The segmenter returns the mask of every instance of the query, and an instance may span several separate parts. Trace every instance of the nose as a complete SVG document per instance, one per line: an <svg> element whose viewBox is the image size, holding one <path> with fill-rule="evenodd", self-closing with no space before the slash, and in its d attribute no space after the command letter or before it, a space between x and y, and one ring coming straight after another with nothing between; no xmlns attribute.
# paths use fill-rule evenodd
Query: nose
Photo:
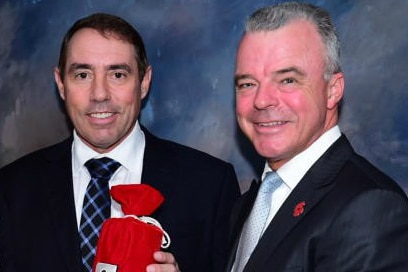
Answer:
<svg viewBox="0 0 408 272"><path fill-rule="evenodd" d="M100 77L95 77L95 78L92 85L91 96L91 100L98 102L102 102L110 99L110 95L108 83L105 77L99 76Z"/></svg>
<svg viewBox="0 0 408 272"><path fill-rule="evenodd" d="M254 100L254 107L259 110L277 106L279 102L279 92L277 88L271 84L260 84L258 87Z"/></svg>

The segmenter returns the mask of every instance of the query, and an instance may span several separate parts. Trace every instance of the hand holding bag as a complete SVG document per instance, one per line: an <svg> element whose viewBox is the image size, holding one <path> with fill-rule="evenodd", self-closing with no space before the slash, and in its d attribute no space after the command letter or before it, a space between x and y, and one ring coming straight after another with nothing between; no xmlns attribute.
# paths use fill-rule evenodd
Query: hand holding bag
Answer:
<svg viewBox="0 0 408 272"><path fill-rule="evenodd" d="M106 220L103 225L98 242L93 271L96 272L144 272L148 264L154 263L153 257L153 253L169 246L170 240L167 234L156 220L146 216L152 214L162 203L164 199L160 192L148 185L144 184L135 184L133 185L119 185L111 187L111 195L120 205L126 217L120 218L111 218Z"/></svg>

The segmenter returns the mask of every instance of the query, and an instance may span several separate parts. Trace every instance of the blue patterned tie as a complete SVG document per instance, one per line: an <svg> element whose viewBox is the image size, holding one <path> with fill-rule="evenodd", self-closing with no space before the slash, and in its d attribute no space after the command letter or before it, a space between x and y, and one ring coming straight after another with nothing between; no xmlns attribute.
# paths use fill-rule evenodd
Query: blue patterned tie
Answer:
<svg viewBox="0 0 408 272"><path fill-rule="evenodd" d="M104 157L99 159L91 159L84 164L86 166L91 176L91 180L88 185L86 191L83 204L80 227L79 232L80 236L83 267L82 271L92 271L93 261L95 256L97 243L102 224L104 220L110 217L110 208L111 204L109 188L109 180L116 170L120 167L120 163L109 158Z"/></svg>
<svg viewBox="0 0 408 272"><path fill-rule="evenodd" d="M264 228L269 214L272 195L275 190L281 185L283 181L276 172L269 171L260 186L253 208L243 227L239 244L237 251L234 268L234 272L241 272L244 268L259 240L262 235L262 232Z"/></svg>

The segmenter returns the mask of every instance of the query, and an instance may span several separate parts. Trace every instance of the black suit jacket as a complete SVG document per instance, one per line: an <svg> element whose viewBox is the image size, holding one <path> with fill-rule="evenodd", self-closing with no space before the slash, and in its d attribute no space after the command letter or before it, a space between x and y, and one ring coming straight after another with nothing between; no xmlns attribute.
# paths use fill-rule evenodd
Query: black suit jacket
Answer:
<svg viewBox="0 0 408 272"><path fill-rule="evenodd" d="M35 152L20 159L0 170L0 272L27 272L36 271L47 272L80 271L81 264L78 233L75 214L71 164L71 152L72 138L57 145ZM239 195L239 189L234 170L231 165L204 153L175 143L157 138L144 129L146 141L142 175L142 182L150 185L159 190L165 197L165 203L151 216L158 220L171 237L172 242L169 249L175 256L182 270L186 272L193 271L221 271L225 265L227 253L227 236L228 228L226 220L229 216L233 203Z"/></svg>
<svg viewBox="0 0 408 272"><path fill-rule="evenodd" d="M392 180L354 152L344 134L308 171L286 200L264 233L246 265L245 272L316 271L322 272L355 271L408 271L408 203L406 195ZM233 215L232 243L229 260L226 271L231 271L242 227L253 205L259 185L253 184L248 192L240 199Z"/></svg>

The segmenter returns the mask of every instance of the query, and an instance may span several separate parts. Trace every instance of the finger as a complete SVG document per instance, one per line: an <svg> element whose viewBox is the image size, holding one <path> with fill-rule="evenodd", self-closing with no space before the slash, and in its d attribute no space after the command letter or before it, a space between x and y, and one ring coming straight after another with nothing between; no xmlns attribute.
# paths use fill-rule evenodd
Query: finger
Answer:
<svg viewBox="0 0 408 272"><path fill-rule="evenodd" d="M158 251L154 253L154 260L159 263L168 264L175 264L176 262L174 256L170 253L165 252L161 251Z"/></svg>
<svg viewBox="0 0 408 272"><path fill-rule="evenodd" d="M148 265L146 271L149 272L180 272L180 271L176 265L170 264L150 264L152 265Z"/></svg>

